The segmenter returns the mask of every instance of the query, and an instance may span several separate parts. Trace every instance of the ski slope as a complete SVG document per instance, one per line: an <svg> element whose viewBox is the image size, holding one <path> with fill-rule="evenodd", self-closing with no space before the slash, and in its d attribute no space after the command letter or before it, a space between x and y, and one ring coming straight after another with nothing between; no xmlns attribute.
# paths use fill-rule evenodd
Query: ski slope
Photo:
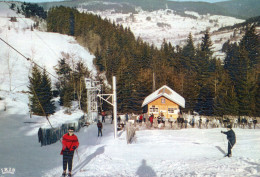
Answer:
<svg viewBox="0 0 260 177"><path fill-rule="evenodd" d="M27 58L29 58L56 77L56 74L54 68L58 63L61 58L65 58L66 54L71 57L67 61L71 64L81 60L88 68L93 78L96 77L97 72L93 62L94 55L90 54L90 52L78 44L74 37L57 33L46 32L35 29L32 32L31 27L34 23L33 20L26 18L20 14L16 14L14 10L9 9L9 3L0 2L0 36L2 40L0 42L0 54L1 58L0 63L0 90L17 91L28 91L28 77L32 67L32 62L28 61L9 46L5 42L9 44ZM16 17L18 22L11 22L9 17ZM58 80L50 75L53 84Z"/></svg>
<svg viewBox="0 0 260 177"><path fill-rule="evenodd" d="M232 158L222 158L227 150L227 141L224 135L220 133L221 129L201 129L163 130L154 129L137 131L134 144L127 144L125 131L119 132L116 140L113 135L113 126L108 119L104 125L103 138L97 138L97 128L95 124L82 128L80 132L76 133L80 142L78 153L74 157L74 169L73 173L75 177L80 177L84 176L95 177L107 176L108 177L163 176L167 177L180 176L260 176L260 129L234 129L237 136L237 143L234 148ZM31 63L24 59L0 40L0 98L0 128L1 132L0 141L0 176L31 177L47 177L60 176L62 172L62 158L60 154L61 146L60 142L47 146L41 147L37 136L38 128L49 126L46 118L34 116L30 119L28 107L28 95L26 94ZM70 36L34 30L29 30L34 21L16 15L6 4L0 1L0 37L22 52L25 56L29 57L53 74L55 73L53 68L63 53L69 53L77 60L84 60L94 76L96 72L92 62L94 56L77 44L74 38ZM56 113L49 118L53 126L59 126L62 122L72 121L79 117L82 113L76 110L69 116L64 114L62 108L58 107ZM14 174L3 174L2 169L6 168L16 169ZM17 16L18 22L10 22L10 16Z"/></svg>
<svg viewBox="0 0 260 177"><path fill-rule="evenodd" d="M132 144L126 145L125 132L119 132L119 138L115 140L113 137L113 128L111 124L105 124L104 129L104 136L101 138L97 138L97 131L95 125L85 129L84 131L78 134L81 145L79 151L80 161L75 155L74 162L74 172L75 176L128 176L148 176L204 176L260 176L260 156L259 151L260 145L259 140L260 130L249 130L235 129L237 136L237 143L234 148L232 158L225 158L223 153L227 151L227 143L226 138L220 132L221 129L205 129L201 130L196 128L183 130L145 130L136 132L136 141ZM59 174L62 167L51 170L45 176L51 176L55 173ZM92 142L93 146L85 146L86 142Z"/></svg>
<svg viewBox="0 0 260 177"><path fill-rule="evenodd" d="M139 127L140 131L136 131L135 141L131 144L127 144L125 131L118 132L118 138L114 140L113 125L109 119L107 119L103 129L103 137L97 137L97 128L95 124L82 128L79 132L75 132L79 139L80 145L78 149L78 156L75 152L73 166L73 173L75 177L80 177L84 176L93 177L99 177L104 176L111 177L164 176L168 177L177 176L256 176L260 176L260 129L245 129L235 128L237 142L233 150L233 158L223 157L227 150L227 143L226 136L219 132L225 128L205 129L192 128L177 130L161 130L155 129L149 130ZM38 141L37 131L39 126L44 125L47 121L46 119L37 117L29 118L28 113L23 113L21 107L7 109L7 112L0 111L0 129L4 134L0 138L1 145L0 152L1 156L0 161L0 168L10 167L16 169L15 174L16 177L33 177L37 176L50 177L60 176L62 172L62 156L59 154L61 149L61 143L57 142L51 145L41 147ZM38 122L29 124L24 122L29 121Z"/></svg>

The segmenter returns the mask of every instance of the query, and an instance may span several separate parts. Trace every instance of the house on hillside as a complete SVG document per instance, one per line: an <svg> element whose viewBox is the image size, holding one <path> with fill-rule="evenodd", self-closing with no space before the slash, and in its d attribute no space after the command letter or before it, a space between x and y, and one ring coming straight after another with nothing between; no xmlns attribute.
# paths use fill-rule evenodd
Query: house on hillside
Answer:
<svg viewBox="0 0 260 177"><path fill-rule="evenodd" d="M180 107L185 108L185 99L173 90L167 86L165 85L160 88L145 98L142 105L143 108L147 106L147 114L149 115L153 113L155 117L157 117L162 114L167 118L177 118L180 111Z"/></svg>

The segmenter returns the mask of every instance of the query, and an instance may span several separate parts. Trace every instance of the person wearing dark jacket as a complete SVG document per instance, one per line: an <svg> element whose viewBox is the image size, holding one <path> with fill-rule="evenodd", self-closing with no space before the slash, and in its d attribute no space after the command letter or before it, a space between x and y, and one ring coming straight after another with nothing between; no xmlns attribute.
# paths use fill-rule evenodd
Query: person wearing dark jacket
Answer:
<svg viewBox="0 0 260 177"><path fill-rule="evenodd" d="M40 142L42 147L43 145L43 133L42 128L39 128L38 133L38 138L39 144Z"/></svg>
<svg viewBox="0 0 260 177"><path fill-rule="evenodd" d="M256 127L257 121L256 117L253 121L254 126L254 130Z"/></svg>
<svg viewBox="0 0 260 177"><path fill-rule="evenodd" d="M232 155L231 149L232 149L236 142L236 137L235 133L232 129L231 125L228 125L227 127L228 131L225 132L223 131L220 132L227 135L228 143L228 152L226 156L229 157L233 156Z"/></svg>
<svg viewBox="0 0 260 177"><path fill-rule="evenodd" d="M100 133L101 135L102 137L102 128L103 126L101 122L100 121L99 119L97 124L98 130L98 138Z"/></svg>
<svg viewBox="0 0 260 177"><path fill-rule="evenodd" d="M63 170L64 170L62 174L64 176L66 176L67 164L68 166L68 171L69 169L68 177L71 177L72 173L72 166L74 151L78 148L79 144L78 139L76 135L74 135L74 129L75 128L71 127L69 128L69 132L64 135L63 134L62 142L62 146L61 155L63 155Z"/></svg>

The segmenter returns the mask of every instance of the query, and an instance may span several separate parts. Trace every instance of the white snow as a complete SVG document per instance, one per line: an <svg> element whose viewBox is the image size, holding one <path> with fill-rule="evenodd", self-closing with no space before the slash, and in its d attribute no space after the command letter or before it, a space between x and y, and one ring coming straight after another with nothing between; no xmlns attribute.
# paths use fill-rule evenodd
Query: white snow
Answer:
<svg viewBox="0 0 260 177"><path fill-rule="evenodd" d="M168 42L175 46L178 45L183 45L186 43L189 33L193 34L193 38L196 46L201 40L203 35L201 31L209 30L211 34L212 33L221 27L230 26L239 23L244 22L244 20L238 19L232 17L206 14L208 15L199 15L198 13L189 11L185 11L185 13L197 17L197 19L192 18L188 17L184 17L176 14L173 10L168 9L164 10L159 10L150 12L139 9L137 14L126 14L118 13L112 10L102 11L87 11L99 15L103 18L106 18L111 20L118 24L121 24L125 27L129 27L136 37L141 37L144 41L154 45L160 49L162 43L164 39ZM229 39L220 34L214 36L214 40L219 40L219 45L213 45L213 51L217 53L213 55L223 59L223 53L219 51L223 44L225 42ZM86 11L86 9L80 9L79 7L79 11Z"/></svg>
<svg viewBox="0 0 260 177"><path fill-rule="evenodd" d="M75 152L74 159L73 172L75 177L89 176L94 177L106 176L111 177L117 177L122 176L126 177L149 176L153 175L170 177L175 176L242 176L260 176L260 155L259 151L260 147L260 128L258 124L257 129L248 129L234 128L237 138L237 142L232 150L233 154L232 158L225 158L223 157L227 150L227 143L226 136L219 132L225 128L204 129L192 128L177 130L179 129L147 129L138 125L135 138L133 144L126 144L126 131L118 131L118 139L114 139L113 126L110 119L106 119L103 130L103 137L97 137L97 128L95 124L82 128L79 132L75 132L79 139L80 145L78 149L78 153ZM48 124L46 118L34 116L30 118L27 110L27 106L24 102L28 96L23 93L16 93L9 96L7 101L13 106L8 108L6 112L0 109L0 129L9 136L0 136L1 148L0 168L10 167L16 169L15 176L21 177L28 176L41 176L48 177L59 176L62 172L62 156L59 155L61 148L60 142L47 146L41 147L37 140L37 132L39 127L44 127ZM53 125L59 125L61 119L72 119L82 114L76 111L70 116L64 114L61 110L49 119ZM31 122L30 124L24 122Z"/></svg>
<svg viewBox="0 0 260 177"><path fill-rule="evenodd" d="M20 93L28 91L29 80L28 77L31 71L32 62L28 61L5 43L3 42L5 41L27 58L29 58L46 70L50 73L49 77L51 78L53 84L58 81L54 68L58 63L58 61L66 55L70 55L68 62L76 62L80 60L85 63L91 73L91 77L95 78L97 74L96 68L93 64L93 60L94 56L76 42L75 38L70 36L56 33L43 32L35 29L31 32L31 26L34 22L34 21L17 14L9 8L8 4L0 1L0 36L2 40L0 42L0 57L1 55L0 63L0 97L5 100L0 101L0 112L6 107L11 110L15 107L24 107L21 110L23 114L28 113L28 95ZM82 115L82 112L74 111L72 115L66 116L63 114L64 110L56 110L56 113L52 116L50 116L50 120L52 120L53 126L58 126L63 123L77 119ZM17 17L17 22L11 22L9 18L15 16ZM21 104L16 104L13 100L22 99ZM35 129L31 131L35 133Z"/></svg>
<svg viewBox="0 0 260 177"><path fill-rule="evenodd" d="M176 176L242 176L260 176L260 129L246 129L234 128L237 138L232 158L223 158L223 153L227 151L227 139L221 132L222 128L204 129L191 128L178 130L164 130L154 129L148 130L141 126L136 133L135 140L132 144L127 144L125 131L118 132L118 138L114 140L113 126L108 118L103 129L103 137L97 138L97 128L95 124L82 128L77 134L80 144L78 151L74 156L73 172L75 177L89 176L94 177L106 176L110 177L159 176L171 177ZM1 132L0 141L1 146L0 151L0 176L33 177L43 176L47 177L60 176L62 172L62 156L59 155L61 148L60 142L42 147L38 142L37 132L39 127L49 127L46 118L34 116L30 119L28 107L28 97L27 93L28 75L30 68L30 63L0 41L0 120L0 128ZM83 58L95 75L95 69L92 64L93 56L76 43L75 39L69 36L38 31L30 31L30 26L33 22L29 19L18 18L18 22L13 23L9 21L8 14L13 16L13 12L4 7L6 3L0 2L0 37L12 45L26 56L31 58L54 74L53 66L55 66L62 52L73 54L77 59ZM53 126L58 126L62 123L74 121L83 114L74 107L71 115L64 114L64 109L58 107L57 112L48 118ZM15 168L15 175L1 173L4 168ZM8 72L8 62L12 71L11 78ZM158 10L158 14L163 13Z"/></svg>
<svg viewBox="0 0 260 177"><path fill-rule="evenodd" d="M75 38L70 36L56 33L51 33L39 31L35 29L31 32L31 25L35 22L30 19L25 18L21 15L14 14L14 11L9 9L6 3L0 1L0 37L20 52L27 58L31 59L42 67L45 67L52 75L56 76L54 68L57 64L59 59L63 58L62 52L71 56L71 60L77 61L82 60L91 72L93 77L95 77L97 73L93 61L94 56L76 42ZM0 54L1 58L0 63L0 89L4 90L21 91L27 91L28 81L28 75L29 75L32 63L28 61L8 46L2 41L0 41L0 48L1 46ZM17 22L11 22L9 17L13 16L17 16ZM54 84L56 82L56 78L50 76Z"/></svg>

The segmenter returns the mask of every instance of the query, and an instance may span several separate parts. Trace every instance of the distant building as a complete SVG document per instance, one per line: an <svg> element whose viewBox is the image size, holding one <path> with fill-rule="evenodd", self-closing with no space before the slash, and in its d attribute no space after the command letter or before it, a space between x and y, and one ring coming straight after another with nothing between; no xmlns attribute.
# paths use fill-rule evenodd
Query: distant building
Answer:
<svg viewBox="0 0 260 177"><path fill-rule="evenodd" d="M185 108L185 99L173 90L167 86L165 85L160 88L145 98L143 103L142 106L143 107L147 106L147 111L148 115L152 114L153 113L155 117L157 117L162 114L167 118L177 118L180 111L180 107Z"/></svg>

